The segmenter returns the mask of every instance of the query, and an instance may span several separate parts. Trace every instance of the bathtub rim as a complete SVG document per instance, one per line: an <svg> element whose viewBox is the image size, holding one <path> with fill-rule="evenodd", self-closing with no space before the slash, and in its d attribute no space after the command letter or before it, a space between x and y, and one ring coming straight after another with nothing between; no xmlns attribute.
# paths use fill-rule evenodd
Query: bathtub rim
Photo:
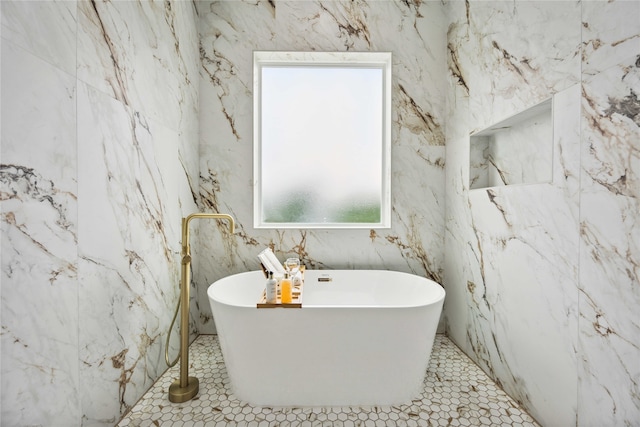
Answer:
<svg viewBox="0 0 640 427"><path fill-rule="evenodd" d="M322 304L304 305L304 296L303 301L302 308L307 309L376 309L406 309L422 307L427 307L442 303L446 296L446 292L443 286L437 282L426 277L411 273L393 270L369 269L340 269L338 270L306 270L307 280L310 280L309 276L321 275L344 272L353 272L364 271L373 273L392 274L403 276L410 276L413 280L417 279L423 281L435 290L436 296L428 299L428 301L421 301L417 303L410 301L404 304L385 305L375 304ZM263 284L264 280L256 281L258 277L264 279L264 275L261 270L251 270L253 271L242 272L223 277L210 284L207 289L207 296L218 303L231 307L256 309L255 302L240 303L232 302L227 299L222 299L214 297L214 286L220 282L230 280L234 278L238 279L241 276L248 276L253 275L257 276L253 281L256 283L256 301Z"/></svg>

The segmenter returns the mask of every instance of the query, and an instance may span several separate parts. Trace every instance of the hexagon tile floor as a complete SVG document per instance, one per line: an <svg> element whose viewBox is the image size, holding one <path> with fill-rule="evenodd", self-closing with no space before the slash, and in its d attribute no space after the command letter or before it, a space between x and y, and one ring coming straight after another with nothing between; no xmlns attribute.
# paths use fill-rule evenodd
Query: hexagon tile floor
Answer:
<svg viewBox="0 0 640 427"><path fill-rule="evenodd" d="M365 427L390 426L538 426L532 418L488 378L486 374L465 355L444 334L436 336L429 368L425 377L423 391L411 401L401 405L363 407L289 408L255 407L234 397L230 389L229 381L216 335L200 335L190 347L191 374L200 379L200 394L193 400L179 404L169 403L167 395L168 387L178 375L178 364L167 371L120 422L117 426L208 427L231 426L262 427L324 426Z"/></svg>

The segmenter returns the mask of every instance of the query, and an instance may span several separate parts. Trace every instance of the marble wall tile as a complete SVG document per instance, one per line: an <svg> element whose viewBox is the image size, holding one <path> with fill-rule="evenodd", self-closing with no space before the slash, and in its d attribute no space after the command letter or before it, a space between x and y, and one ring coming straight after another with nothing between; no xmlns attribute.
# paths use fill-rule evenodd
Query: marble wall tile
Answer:
<svg viewBox="0 0 640 427"><path fill-rule="evenodd" d="M123 2L97 3L79 3L79 36L78 78L84 83L79 86L79 137L84 143L79 150L80 240L79 244L80 316L84 326L80 331L81 377L96 379L82 386L85 424L110 426L128 410L166 368L164 356L165 339L179 294L181 219L196 210L198 171L198 98L197 77L199 61L194 3ZM177 354L178 329L175 328L170 351L171 359Z"/></svg>
<svg viewBox="0 0 640 427"><path fill-rule="evenodd" d="M197 210L199 169L198 158L198 79L199 65L197 17L193 2L6 2L2 3L2 227L2 342L2 402L2 425L113 425L165 369L164 342L178 296L181 218ZM171 357L177 353L177 335L173 335Z"/></svg>
<svg viewBox="0 0 640 427"><path fill-rule="evenodd" d="M77 242L78 236L76 162L76 78L2 38L2 126L1 143L2 153L0 202L2 234L2 318L2 354L1 377L2 411L0 422L4 425L48 425L52 419L61 425L75 425L80 417L79 374L77 334L79 326L77 292Z"/></svg>
<svg viewBox="0 0 640 427"><path fill-rule="evenodd" d="M449 223L447 244L466 252L462 259L470 264L452 275L458 282L446 280L452 305L448 306L447 325L451 324L451 334L465 342L465 350L471 353L482 367L497 379L508 393L527 406L534 416L543 424L562 425L575 423L575 391L576 375L575 346L577 322L575 283L577 279L577 200L564 188L565 176L559 174L552 184L510 186L471 191L466 195L468 214ZM555 137L554 152L576 151L579 121L578 112L579 87L577 85L556 95L556 109L564 112L554 119ZM453 309L463 309L469 307L464 324ZM576 171L576 158L566 157L564 161L573 162L572 170ZM447 257L460 257L447 246ZM562 167L558 155L556 168ZM571 124L564 132L561 128Z"/></svg>
<svg viewBox="0 0 640 427"><path fill-rule="evenodd" d="M193 119L197 111L197 90L193 90L197 82L198 45L197 32L193 31L194 4L190 2L167 2L153 1L131 2L99 2L83 0L78 2L78 78L117 99L124 104L144 113L147 117L163 122L172 129L182 129L197 123Z"/></svg>
<svg viewBox="0 0 640 427"><path fill-rule="evenodd" d="M588 1L582 2L582 51L583 75L587 78L625 61L630 57L637 55L640 49L640 2L636 0L618 0L614 1Z"/></svg>
<svg viewBox="0 0 640 427"><path fill-rule="evenodd" d="M14 1L8 0L1 3L0 7L3 11L2 30L2 37L38 57L72 75L76 73L76 40L77 12L76 1Z"/></svg>
<svg viewBox="0 0 640 427"><path fill-rule="evenodd" d="M524 1L520 2L498 1L470 1L466 2L449 2L449 15L453 18L448 30L448 46L450 54L450 69L457 82L469 95L472 131L480 130L548 98L550 94L567 88L580 81L580 1Z"/></svg>
<svg viewBox="0 0 640 427"><path fill-rule="evenodd" d="M146 118L113 99L85 85L79 85L78 137L84 142L78 149L79 205L79 286L80 316L83 326L80 330L81 377L94 379L82 385L84 417L91 422L113 423L133 405L166 367L164 359L164 341L178 296L180 237L180 219L188 208L194 209L186 177L178 161L178 136L176 132Z"/></svg>
<svg viewBox="0 0 640 427"><path fill-rule="evenodd" d="M445 285L448 292L445 310L447 329L451 337L511 395L519 401L544 425L574 425L576 420L576 378L578 241L579 114L580 80L580 5L574 2L453 2L449 5L448 58L450 88L447 124L447 204ZM535 105L553 95L553 139L546 142L553 145L553 181L547 184L506 186L469 191L469 135Z"/></svg>
<svg viewBox="0 0 640 427"><path fill-rule="evenodd" d="M633 425L638 419L638 330L632 309L638 305L636 229L638 183L635 177L638 138L637 103L638 6L639 2L448 2L450 22L448 43L450 92L447 104L447 210L445 284L448 292L445 310L447 329L451 337L544 425ZM551 185L521 186L468 191L469 165L468 134L502 118L550 95L554 95L554 176Z"/></svg>
<svg viewBox="0 0 640 427"><path fill-rule="evenodd" d="M583 122L582 167L580 217L580 319L579 420L586 425L610 424L621 425L633 425L640 419L640 325L637 321L640 302L640 167L640 104L638 97L640 86L640 56L632 56L617 65L586 79L583 84L582 113Z"/></svg>
<svg viewBox="0 0 640 427"><path fill-rule="evenodd" d="M200 271L195 273L202 313L200 331L213 331L206 293L208 285L219 278L237 272L260 268L255 255L265 247L271 245L280 259L297 254L309 268L381 268L412 272L441 281L444 219L444 105L446 93L444 75L446 21L442 4L435 2L367 2L330 1L226 2L198 2L201 24L201 140L200 144L201 164L200 198L202 210L231 213L238 220L238 233L229 237L225 223L200 229L203 239L199 248L209 259L200 261ZM253 230L252 181L253 132L252 127L252 54L253 50L390 51L393 56L392 200L392 229L377 230Z"/></svg>

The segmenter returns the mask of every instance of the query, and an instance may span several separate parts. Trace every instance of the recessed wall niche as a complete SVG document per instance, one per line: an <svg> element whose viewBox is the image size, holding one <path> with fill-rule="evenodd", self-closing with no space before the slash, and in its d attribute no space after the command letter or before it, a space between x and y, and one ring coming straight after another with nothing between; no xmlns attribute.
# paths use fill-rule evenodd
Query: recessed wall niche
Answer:
<svg viewBox="0 0 640 427"><path fill-rule="evenodd" d="M552 99L548 99L532 107L478 132L471 134L470 139L470 159L469 186L470 190L519 184L547 183L552 181L553 142Z"/></svg>

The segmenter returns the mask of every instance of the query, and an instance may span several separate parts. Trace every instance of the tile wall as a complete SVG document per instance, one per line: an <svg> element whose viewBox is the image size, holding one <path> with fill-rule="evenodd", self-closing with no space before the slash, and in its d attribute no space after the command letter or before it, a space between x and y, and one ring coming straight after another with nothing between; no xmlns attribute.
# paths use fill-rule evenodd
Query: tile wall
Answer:
<svg viewBox="0 0 640 427"><path fill-rule="evenodd" d="M198 83L197 16L193 3L60 1L2 1L2 134L0 179L2 239L1 313L2 337L0 425L113 426L165 370L164 341L178 293L180 217L196 210L198 171Z"/></svg>
<svg viewBox="0 0 640 427"><path fill-rule="evenodd" d="M447 200L445 284L448 294L444 309L449 336L543 425L634 425L640 422L640 329L635 312L640 301L639 195L640 145L638 92L640 87L640 2L449 2L448 59L450 87L447 122ZM553 180L545 184L500 187L469 191L469 135L549 98L553 97Z"/></svg>
<svg viewBox="0 0 640 427"><path fill-rule="evenodd" d="M201 314L199 327L201 332L215 332L206 294L207 285L231 273L260 268L255 255L269 245L281 260L296 254L309 268L390 269L415 273L442 282L443 270L445 174L444 169L445 136L444 131L446 88L446 22L443 5L438 2L402 2L390 1L318 2L278 1L272 2L199 2L202 70L200 85L201 142L200 147L200 196L203 209L230 213L239 221L239 233L230 239L223 224L201 232L205 238L200 248L208 254L210 261L201 263L200 271L195 273ZM377 230L253 230L253 177L252 54L254 50L389 51L393 54L392 137L392 228Z"/></svg>

